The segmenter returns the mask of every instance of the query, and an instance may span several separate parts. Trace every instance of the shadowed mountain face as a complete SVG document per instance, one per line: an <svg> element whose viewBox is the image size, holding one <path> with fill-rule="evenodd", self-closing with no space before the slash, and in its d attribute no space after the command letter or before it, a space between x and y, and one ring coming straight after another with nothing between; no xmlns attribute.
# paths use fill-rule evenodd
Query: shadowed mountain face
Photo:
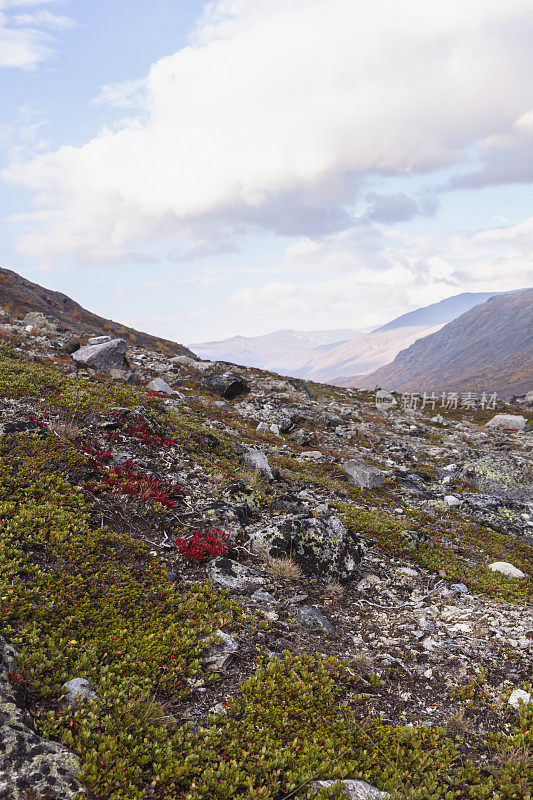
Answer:
<svg viewBox="0 0 533 800"><path fill-rule="evenodd" d="M256 337L236 336L225 340L190 344L191 348L201 357L229 361L323 382L336 383L337 376L342 376L368 373L388 363L404 348L409 347L416 339L434 332L469 309L487 300L493 293L463 293L402 315L372 332L366 332L350 329L310 332L286 330Z"/></svg>
<svg viewBox="0 0 533 800"><path fill-rule="evenodd" d="M523 393L533 388L533 288L493 297L486 302L473 308L446 325L437 332L416 341L408 348L400 352L392 362L368 375L356 375L339 380L339 384L369 388L378 385L385 389L402 391L457 390L495 391L507 395Z"/></svg>
<svg viewBox="0 0 533 800"><path fill-rule="evenodd" d="M20 317L31 311L40 312L57 320L67 328L89 335L109 335L122 338L129 342L151 349L175 355L193 355L190 351L183 345L136 330L91 313L70 298L65 294L47 289L24 278L11 270L0 268L0 305L12 315Z"/></svg>

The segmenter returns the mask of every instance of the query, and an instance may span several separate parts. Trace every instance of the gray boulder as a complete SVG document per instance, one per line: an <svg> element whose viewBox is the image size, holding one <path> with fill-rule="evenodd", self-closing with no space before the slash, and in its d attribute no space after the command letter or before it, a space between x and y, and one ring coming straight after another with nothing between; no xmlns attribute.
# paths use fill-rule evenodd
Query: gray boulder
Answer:
<svg viewBox="0 0 533 800"><path fill-rule="evenodd" d="M204 387L210 391L226 399L231 400L241 395L248 393L250 389L246 381L239 375L232 373L218 374L208 375L203 381Z"/></svg>
<svg viewBox="0 0 533 800"><path fill-rule="evenodd" d="M34 731L32 721L28 712L19 707L16 693L8 679L8 671L16 669L16 653L13 647L0 636L0 797L4 800L23 800L31 792L33 796L46 796L53 800L71 800L83 789L75 776L80 770L80 760L65 747L55 742L45 740Z"/></svg>
<svg viewBox="0 0 533 800"><path fill-rule="evenodd" d="M111 336L107 335L103 335L99 336L91 337L87 340L88 345L96 345L101 344L107 342L111 340Z"/></svg>
<svg viewBox="0 0 533 800"><path fill-rule="evenodd" d="M316 517L309 514L303 515L281 517L273 520L270 525L250 533L250 547L253 552L265 558L282 558L290 556L298 565L306 575L346 581L352 577L365 551L364 545L361 539L353 533L347 530L338 517L330 513Z"/></svg>
<svg viewBox="0 0 533 800"><path fill-rule="evenodd" d="M505 453L499 452L488 453L477 460L466 462L460 473L461 479L480 491L502 499L515 500L521 502L533 502L533 469L528 463Z"/></svg>
<svg viewBox="0 0 533 800"><path fill-rule="evenodd" d="M352 459L345 462L343 466L343 470L349 483L360 488L369 489L382 487L384 483L384 478L382 472L374 467L365 463L362 459Z"/></svg>
<svg viewBox="0 0 533 800"><path fill-rule="evenodd" d="M22 322L25 326L46 327L50 327L51 323L43 313L39 312L30 312L25 315Z"/></svg>
<svg viewBox="0 0 533 800"><path fill-rule="evenodd" d="M186 365L191 364L195 364L198 362L194 358L184 355L178 355L169 359L170 364L178 364L176 365L182 364Z"/></svg>
<svg viewBox="0 0 533 800"><path fill-rule="evenodd" d="M101 344L89 345L81 348L72 354L72 357L79 367L92 368L98 372L107 373L114 369L122 369L128 366L126 358L126 342L122 339L114 339Z"/></svg>
<svg viewBox="0 0 533 800"><path fill-rule="evenodd" d="M524 429L527 422L526 418L520 415L498 414L491 419L486 425L487 428L494 429L500 429L512 431L520 431Z"/></svg>
<svg viewBox="0 0 533 800"><path fill-rule="evenodd" d="M274 480L274 474L269 464L267 457L262 451L253 449L244 454L243 458L245 466L261 476L269 480Z"/></svg>

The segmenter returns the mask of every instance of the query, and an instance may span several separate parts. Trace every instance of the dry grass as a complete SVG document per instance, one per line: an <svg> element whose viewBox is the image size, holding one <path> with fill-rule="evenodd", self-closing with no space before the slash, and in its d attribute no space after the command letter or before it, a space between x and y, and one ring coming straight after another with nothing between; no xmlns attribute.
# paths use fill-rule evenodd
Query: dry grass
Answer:
<svg viewBox="0 0 533 800"><path fill-rule="evenodd" d="M49 430L54 433L62 439L71 440L81 437L85 431L73 421L59 420L51 420L49 424Z"/></svg>
<svg viewBox="0 0 533 800"><path fill-rule="evenodd" d="M124 716L131 722L135 724L158 726L165 724L173 720L166 712L164 707L152 697L146 696L136 698L129 701Z"/></svg>
<svg viewBox="0 0 533 800"><path fill-rule="evenodd" d="M278 579L291 581L299 579L302 574L300 567L295 562L292 558L287 556L283 558L269 558L267 561L267 568L268 572Z"/></svg>
<svg viewBox="0 0 533 800"><path fill-rule="evenodd" d="M325 587L323 596L326 604L330 605L339 602L342 598L344 594L344 587L339 582L335 581L329 581Z"/></svg>
<svg viewBox="0 0 533 800"><path fill-rule="evenodd" d="M374 668L375 663L375 659L371 656L363 652L359 652L351 658L350 665L351 669L358 675L362 676L371 674Z"/></svg>
<svg viewBox="0 0 533 800"><path fill-rule="evenodd" d="M266 480L256 471L242 466L236 473L237 479L247 484L251 488L263 488L268 485Z"/></svg>
<svg viewBox="0 0 533 800"><path fill-rule="evenodd" d="M464 710L460 710L453 715L448 721L446 725L447 731L452 734L462 736L470 734L473 732L473 727L471 722L467 717Z"/></svg>

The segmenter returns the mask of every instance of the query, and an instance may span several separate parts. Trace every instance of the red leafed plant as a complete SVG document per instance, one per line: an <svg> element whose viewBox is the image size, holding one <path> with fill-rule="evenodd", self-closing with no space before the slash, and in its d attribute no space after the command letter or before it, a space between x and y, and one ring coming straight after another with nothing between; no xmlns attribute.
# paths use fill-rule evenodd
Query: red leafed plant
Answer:
<svg viewBox="0 0 533 800"><path fill-rule="evenodd" d="M213 528L193 531L191 538L187 539L180 537L174 541L180 553L187 558L197 561L201 561L221 555L225 555L228 551L227 547L225 543L228 537L228 533L222 530Z"/></svg>

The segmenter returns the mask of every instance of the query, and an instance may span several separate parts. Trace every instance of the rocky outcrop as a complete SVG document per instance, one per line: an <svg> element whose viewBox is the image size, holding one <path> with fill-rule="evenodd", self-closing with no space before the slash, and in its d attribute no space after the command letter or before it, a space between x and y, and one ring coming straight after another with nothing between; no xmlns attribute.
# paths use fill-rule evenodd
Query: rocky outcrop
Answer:
<svg viewBox="0 0 533 800"><path fill-rule="evenodd" d="M364 546L362 540L347 529L336 515L329 513L318 517L307 515L282 517L274 520L267 526L254 531L251 535L251 547L253 551L265 558L276 558L291 557L307 576L324 577L340 580L347 580L352 577L364 553Z"/></svg>
<svg viewBox="0 0 533 800"><path fill-rule="evenodd" d="M523 502L533 501L533 471L530 465L518 458L502 453L487 453L475 461L470 461L465 464L461 473L461 477L480 491L504 499L515 500Z"/></svg>

